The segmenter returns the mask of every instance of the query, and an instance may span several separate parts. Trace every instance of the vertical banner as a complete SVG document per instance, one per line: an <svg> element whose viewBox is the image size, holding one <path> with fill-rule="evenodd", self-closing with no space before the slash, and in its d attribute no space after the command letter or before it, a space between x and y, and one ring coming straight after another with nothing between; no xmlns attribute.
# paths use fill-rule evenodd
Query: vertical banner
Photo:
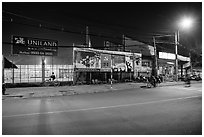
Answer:
<svg viewBox="0 0 204 137"><path fill-rule="evenodd" d="M109 54L101 54L101 68L109 68L110 70L111 66L111 55Z"/></svg>
<svg viewBox="0 0 204 137"><path fill-rule="evenodd" d="M133 53L135 63L135 67L141 67L142 65L142 61L141 54Z"/></svg>
<svg viewBox="0 0 204 137"><path fill-rule="evenodd" d="M126 63L126 71L129 72L133 72L133 56L127 56L125 57Z"/></svg>

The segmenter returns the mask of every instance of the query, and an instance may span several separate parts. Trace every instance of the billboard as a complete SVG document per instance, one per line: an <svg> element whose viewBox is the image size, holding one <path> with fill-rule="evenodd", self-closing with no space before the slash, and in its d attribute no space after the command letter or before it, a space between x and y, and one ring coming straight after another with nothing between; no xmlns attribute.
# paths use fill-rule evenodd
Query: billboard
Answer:
<svg viewBox="0 0 204 137"><path fill-rule="evenodd" d="M43 39L27 37L18 36L14 36L12 37L13 49L13 54L33 55L51 56L57 56L58 46L58 41L54 40Z"/></svg>
<svg viewBox="0 0 204 137"><path fill-rule="evenodd" d="M138 67L141 66L141 54L139 53L132 53L116 51L100 50L93 49L89 48L73 48L73 62L75 70L86 71L110 71L111 69L111 67L114 71L133 72L133 68L134 64L136 66Z"/></svg>
<svg viewBox="0 0 204 137"><path fill-rule="evenodd" d="M113 55L113 67L114 71L126 71L125 56L126 55Z"/></svg>
<svg viewBox="0 0 204 137"><path fill-rule="evenodd" d="M101 68L101 64L100 61L101 63L100 55L98 53L94 52L87 51L83 50L81 50L77 49L79 50L74 50L74 58L75 68L84 68L97 69Z"/></svg>

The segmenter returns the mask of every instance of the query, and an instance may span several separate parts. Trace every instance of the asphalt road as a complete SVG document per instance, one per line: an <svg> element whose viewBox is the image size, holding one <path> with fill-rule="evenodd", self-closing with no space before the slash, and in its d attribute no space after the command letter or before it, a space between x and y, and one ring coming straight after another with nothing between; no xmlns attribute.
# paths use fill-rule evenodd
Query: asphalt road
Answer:
<svg viewBox="0 0 204 137"><path fill-rule="evenodd" d="M202 134L202 92L201 83L197 84L193 84L192 87L187 88L182 85L178 86L170 86L147 89L137 89L91 94L84 94L72 96L68 96L47 98L36 98L26 99L4 100L2 102L2 135L45 135L43 134L51 135L128 135L183 135Z"/></svg>

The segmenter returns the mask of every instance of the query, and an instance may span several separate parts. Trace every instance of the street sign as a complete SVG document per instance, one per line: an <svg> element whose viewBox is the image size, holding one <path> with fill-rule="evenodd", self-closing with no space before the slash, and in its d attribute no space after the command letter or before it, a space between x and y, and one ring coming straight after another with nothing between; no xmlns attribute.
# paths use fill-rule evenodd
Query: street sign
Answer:
<svg viewBox="0 0 204 137"><path fill-rule="evenodd" d="M12 37L13 47L13 54L33 55L51 56L57 56L58 46L58 41L54 40L43 39L27 37L18 36L14 36Z"/></svg>

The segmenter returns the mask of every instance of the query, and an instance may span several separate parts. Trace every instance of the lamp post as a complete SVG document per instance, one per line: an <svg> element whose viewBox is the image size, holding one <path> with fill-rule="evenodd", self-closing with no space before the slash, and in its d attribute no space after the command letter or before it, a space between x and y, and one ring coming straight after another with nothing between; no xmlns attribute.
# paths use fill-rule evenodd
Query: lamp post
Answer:
<svg viewBox="0 0 204 137"><path fill-rule="evenodd" d="M184 17L184 19L183 17L179 23L179 26L177 27L179 27L175 33L175 71L176 81L178 81L178 52L179 38L180 37L179 34L179 30L180 29L184 30L188 29L192 26L193 22L193 19L190 17Z"/></svg>
<svg viewBox="0 0 204 137"><path fill-rule="evenodd" d="M155 39L155 38L159 38L164 37L174 36L175 38L174 37L175 41L174 43L175 45L175 80L178 81L178 47L180 39L179 36L180 38L179 33L179 29L185 30L183 29L188 29L192 26L193 22L192 18L188 17L186 17L182 18L182 19L177 26L180 26L176 28L178 29L177 30L174 35L170 35L154 36L153 39L154 46L155 60L155 65L154 69L156 70L158 69L158 65L156 53L156 43L157 43Z"/></svg>

